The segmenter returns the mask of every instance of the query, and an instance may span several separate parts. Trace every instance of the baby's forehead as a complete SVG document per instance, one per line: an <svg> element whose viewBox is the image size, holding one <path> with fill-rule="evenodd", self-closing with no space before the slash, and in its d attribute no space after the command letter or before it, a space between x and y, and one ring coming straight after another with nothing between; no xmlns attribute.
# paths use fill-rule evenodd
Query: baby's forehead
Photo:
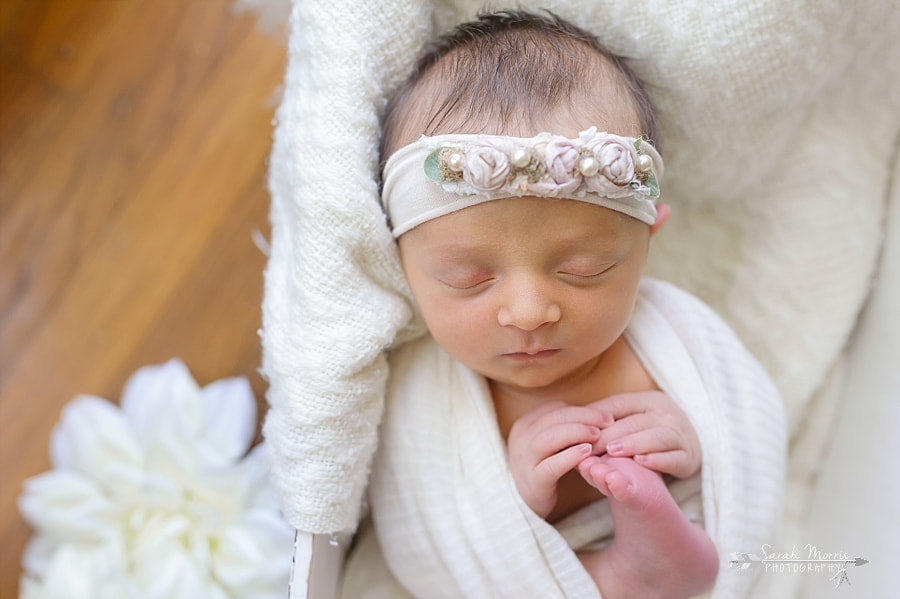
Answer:
<svg viewBox="0 0 900 599"><path fill-rule="evenodd" d="M503 253L510 252L520 256L541 250L552 253L557 257L583 252L614 253L633 246L633 240L647 230L646 225L615 210L579 201L557 198L524 196L499 199L474 205L430 220L402 235L400 239L410 236L449 261L456 259L465 260L490 251Z"/></svg>

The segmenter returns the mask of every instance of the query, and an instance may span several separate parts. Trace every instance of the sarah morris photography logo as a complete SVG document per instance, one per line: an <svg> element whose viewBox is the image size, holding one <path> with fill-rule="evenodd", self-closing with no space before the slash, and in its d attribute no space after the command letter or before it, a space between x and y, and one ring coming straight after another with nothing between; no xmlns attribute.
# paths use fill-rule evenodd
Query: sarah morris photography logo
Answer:
<svg viewBox="0 0 900 599"><path fill-rule="evenodd" d="M752 553L732 552L728 568L735 568L739 570L750 570L763 566L765 573L814 573L831 574L830 580L836 581L835 589L845 583L850 584L850 579L847 568L852 565L856 567L866 565L869 561L861 557L852 557L846 552L824 552L814 545L807 543L798 555L797 545L793 545L790 552L774 552L771 545L765 544L761 546L762 557Z"/></svg>

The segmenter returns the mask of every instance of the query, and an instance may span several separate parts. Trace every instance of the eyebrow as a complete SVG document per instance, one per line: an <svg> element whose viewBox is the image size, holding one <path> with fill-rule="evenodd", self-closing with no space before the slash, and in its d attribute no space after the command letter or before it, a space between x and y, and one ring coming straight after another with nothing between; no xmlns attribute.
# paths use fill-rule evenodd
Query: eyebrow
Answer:
<svg viewBox="0 0 900 599"><path fill-rule="evenodd" d="M586 248L593 252L608 254L617 252L622 246L622 244L631 240L631 235L625 232L620 232L618 235L611 231L604 232L607 234L598 235L594 232L583 232L561 231L556 238L557 244L557 249L564 252L577 250L582 251Z"/></svg>
<svg viewBox="0 0 900 599"><path fill-rule="evenodd" d="M475 245L452 242L435 246L427 253L442 261L456 262L477 260L488 249Z"/></svg>
<svg viewBox="0 0 900 599"><path fill-rule="evenodd" d="M480 252L486 250L488 246L495 242L486 235L481 239L467 232L459 235L449 240L443 240L439 242L432 242L431 247L432 251L443 257L454 258L466 258L471 256L471 254Z"/></svg>

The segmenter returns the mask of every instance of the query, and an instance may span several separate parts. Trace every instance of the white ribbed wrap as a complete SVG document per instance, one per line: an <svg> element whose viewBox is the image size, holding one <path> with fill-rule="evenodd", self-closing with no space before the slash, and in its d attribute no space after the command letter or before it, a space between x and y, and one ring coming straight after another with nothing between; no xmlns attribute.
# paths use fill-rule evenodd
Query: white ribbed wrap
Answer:
<svg viewBox="0 0 900 599"><path fill-rule="evenodd" d="M400 349L393 357L381 446L375 461L370 494L375 527L387 565L412 595L423 599L492 598L599 599L599 593L564 536L529 509L517 493L485 380L449 357L428 336ZM634 316L625 335L653 378L685 411L698 433L704 457L699 486L678 482L683 507L702 489L703 525L718 548L721 560L719 579L711 593L713 599L745 596L760 573L727 568L731 552L758 552L763 543L776 544L784 485L786 428L783 405L775 386L726 325L704 304L670 285L649 279L642 282ZM374 544L362 542L363 549L348 562L343 598L403 597L387 576L375 585L382 558ZM605 501L582 509L591 512L580 526L589 542L607 537L613 532ZM570 526L567 537L584 536Z"/></svg>

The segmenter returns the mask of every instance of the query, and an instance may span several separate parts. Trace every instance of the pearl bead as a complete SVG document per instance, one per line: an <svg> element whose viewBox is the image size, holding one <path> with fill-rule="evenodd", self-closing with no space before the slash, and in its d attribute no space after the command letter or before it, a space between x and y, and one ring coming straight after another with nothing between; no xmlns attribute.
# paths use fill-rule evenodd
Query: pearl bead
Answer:
<svg viewBox="0 0 900 599"><path fill-rule="evenodd" d="M527 167L530 162L530 157L528 152L524 149L521 148L514 151L511 158L511 163L515 166L519 168L523 168Z"/></svg>
<svg viewBox="0 0 900 599"><path fill-rule="evenodd" d="M447 161L447 165L450 170L457 172L463 171L464 157L462 153L458 152L453 152L448 156Z"/></svg>
<svg viewBox="0 0 900 599"><path fill-rule="evenodd" d="M599 172L599 163L594 157L587 156L580 159L578 163L579 169L584 176L591 177L595 175Z"/></svg>
<svg viewBox="0 0 900 599"><path fill-rule="evenodd" d="M638 156L637 166L637 170L643 172L650 170L652 166L652 158L647 154L642 154Z"/></svg>

